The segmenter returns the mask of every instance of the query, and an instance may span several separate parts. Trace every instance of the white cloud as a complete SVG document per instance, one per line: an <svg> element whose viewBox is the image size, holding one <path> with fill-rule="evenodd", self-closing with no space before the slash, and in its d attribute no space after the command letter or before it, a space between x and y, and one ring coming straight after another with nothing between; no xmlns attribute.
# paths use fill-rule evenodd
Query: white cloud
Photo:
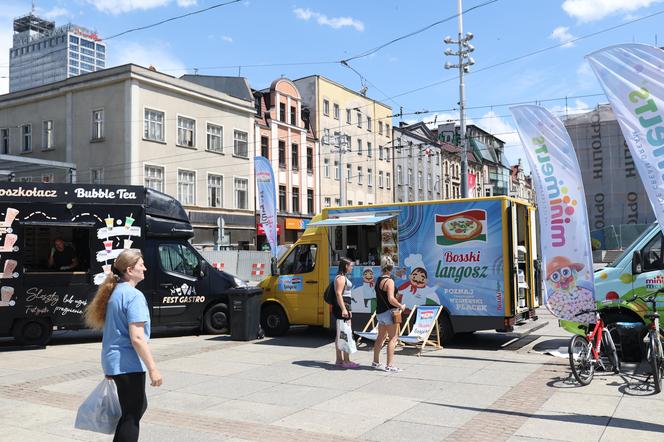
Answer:
<svg viewBox="0 0 664 442"><path fill-rule="evenodd" d="M92 5L102 12L116 15L137 10L147 10L165 6L173 2L173 0L84 0L88 3ZM176 0L176 4L181 7L188 7L196 4L198 0Z"/></svg>
<svg viewBox="0 0 664 442"><path fill-rule="evenodd" d="M567 115L571 115L589 112L592 109L590 105L582 100L577 99L572 103L568 103L567 106L563 105L557 105L549 107L548 108L549 111L558 117L562 119Z"/></svg>
<svg viewBox="0 0 664 442"><path fill-rule="evenodd" d="M565 0L562 5L563 10L569 15L577 19L582 22L588 22L600 20L610 15L621 13L628 13L664 1L664 0Z"/></svg>
<svg viewBox="0 0 664 442"><path fill-rule="evenodd" d="M130 63L136 64L148 68L151 64L158 71L173 76L178 77L186 73L187 69L185 63L168 51L168 43L157 41L151 41L144 45L133 42L128 43L116 42L113 46L113 51L109 51L109 67Z"/></svg>
<svg viewBox="0 0 664 442"><path fill-rule="evenodd" d="M334 17L330 18L323 14L313 11L308 8L305 9L297 8L292 11L298 19L308 21L313 18L319 25L328 26L334 29L338 29L346 26L352 27L361 32L364 31L364 24L362 21L349 17Z"/></svg>
<svg viewBox="0 0 664 442"><path fill-rule="evenodd" d="M221 37L222 41L229 43L233 43L233 38L229 36L225 36L225 35Z"/></svg>
<svg viewBox="0 0 664 442"><path fill-rule="evenodd" d="M56 6L49 10L44 11L40 10L39 9L38 14L41 15L50 20L57 19L55 18L69 16L72 14L66 9L61 7Z"/></svg>
<svg viewBox="0 0 664 442"><path fill-rule="evenodd" d="M570 47L574 45L570 41L577 38L570 33L569 32L569 27L561 26L557 26L552 32L549 37L550 38L558 41L564 45L561 47Z"/></svg>

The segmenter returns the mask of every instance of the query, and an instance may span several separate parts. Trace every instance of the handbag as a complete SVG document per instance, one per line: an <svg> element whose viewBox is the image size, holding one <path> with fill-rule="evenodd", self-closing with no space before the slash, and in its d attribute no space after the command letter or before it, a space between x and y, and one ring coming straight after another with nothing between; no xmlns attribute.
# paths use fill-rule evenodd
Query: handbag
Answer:
<svg viewBox="0 0 664 442"><path fill-rule="evenodd" d="M401 310L397 309L393 309L392 312L392 317L394 324L401 324L402 322L402 314Z"/></svg>

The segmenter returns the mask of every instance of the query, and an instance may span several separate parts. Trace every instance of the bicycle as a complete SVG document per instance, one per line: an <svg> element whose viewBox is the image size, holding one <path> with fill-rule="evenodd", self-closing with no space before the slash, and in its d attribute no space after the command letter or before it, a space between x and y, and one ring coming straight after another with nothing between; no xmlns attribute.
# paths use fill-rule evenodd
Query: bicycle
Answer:
<svg viewBox="0 0 664 442"><path fill-rule="evenodd" d="M652 370L651 374L645 382L652 376L656 394L662 392L662 384L664 376L664 353L660 334L659 319L660 315L657 312L657 298L659 294L664 293L664 289L661 289L646 298L640 298L637 294L627 301L632 302L638 298L651 306L653 312L647 312L643 317L651 321L648 328L646 354L646 359L650 364Z"/></svg>
<svg viewBox="0 0 664 442"><path fill-rule="evenodd" d="M590 384L594 376L595 366L599 366L605 371L609 371L602 358L606 357L614 373L619 373L620 369L620 363L615 345L610 333L606 327L600 311L596 310L583 310L574 316L579 316L583 314L595 313L595 324L591 333L587 332L591 325L580 326L589 334L579 335L575 335L571 338L568 349L569 353L569 360L573 375L580 384L585 386Z"/></svg>

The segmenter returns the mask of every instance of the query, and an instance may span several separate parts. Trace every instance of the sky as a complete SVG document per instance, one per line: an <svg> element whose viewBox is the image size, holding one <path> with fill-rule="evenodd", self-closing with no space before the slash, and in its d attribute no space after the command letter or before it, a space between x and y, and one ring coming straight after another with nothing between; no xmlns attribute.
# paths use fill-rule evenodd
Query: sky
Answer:
<svg viewBox="0 0 664 442"><path fill-rule="evenodd" d="M459 58L444 56L446 35L457 36L456 0L380 0L362 1L340 0L316 1L244 0L147 29L112 37L118 33L230 1L219 0L36 0L36 13L61 25L70 22L92 29L107 42L108 67L131 62L178 77L188 72L209 75L241 75L247 77L252 88L262 89L281 76L294 79L318 73L356 90L368 86L368 96L391 106L395 115L403 110L403 117L395 117L393 123L423 121L432 124L459 119L459 89L457 71L444 69L445 62L456 63ZM472 56L476 63L465 77L467 120L506 141L505 154L512 165L524 156L508 106L519 103L541 104L560 116L589 110L607 100L583 56L591 52L613 44L636 42L664 46L664 30L657 34L664 17L664 0L463 0L463 29L474 34ZM8 50L11 46L12 20L31 11L31 0L4 0L0 13L0 94L8 91ZM420 33L398 41L371 54L347 62L353 70L339 63L390 41L449 18Z"/></svg>

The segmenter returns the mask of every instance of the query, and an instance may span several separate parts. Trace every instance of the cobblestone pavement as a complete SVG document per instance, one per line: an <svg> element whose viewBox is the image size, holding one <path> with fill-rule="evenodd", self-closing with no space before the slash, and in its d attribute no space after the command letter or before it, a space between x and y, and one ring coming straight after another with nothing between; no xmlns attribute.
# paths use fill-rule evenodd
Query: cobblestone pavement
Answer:
<svg viewBox="0 0 664 442"><path fill-rule="evenodd" d="M652 394L639 367L629 366L619 375L599 373L589 387L580 387L572 381L566 359L540 353L566 345L567 336L556 327L554 319L544 317L550 324L526 337L493 333L478 333L452 346L418 356L409 349L398 350L397 362L405 371L393 374L370 369L371 349L363 346L354 358L365 366L357 370L341 370L332 365L333 347L324 333L297 329L285 337L247 343L230 341L227 337L165 335L152 340L152 346L166 382L161 389L148 387L149 408L142 422L141 441L255 441L444 440L477 441L576 440L585 441L664 440L664 396ZM101 379L98 339L78 334L60 337L46 349L20 350L0 341L0 441L112 440L108 436L73 429L76 407Z"/></svg>

